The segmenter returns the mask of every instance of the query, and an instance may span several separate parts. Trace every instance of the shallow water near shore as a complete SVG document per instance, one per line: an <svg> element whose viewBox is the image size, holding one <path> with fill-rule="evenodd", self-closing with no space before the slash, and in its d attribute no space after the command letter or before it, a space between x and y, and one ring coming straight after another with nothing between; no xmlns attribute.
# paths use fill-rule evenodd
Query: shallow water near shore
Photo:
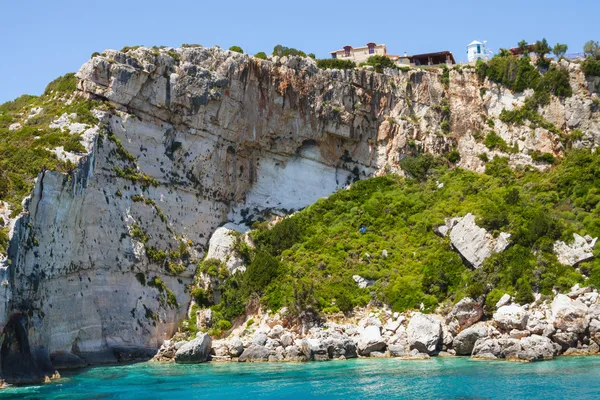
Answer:
<svg viewBox="0 0 600 400"><path fill-rule="evenodd" d="M361 359L357 360L303 363L212 363L192 365L145 363L123 366L97 367L71 373L65 372L62 378L45 385L9 388L0 391L0 398L15 399L138 399L142 398L175 399L257 398L261 399L282 398L290 399L327 398L361 399L386 397L390 398L453 399L563 399L568 398L589 399L600 398L600 357L563 357L552 361L533 363L515 363L499 361L473 361L466 358L436 358L420 361L393 359Z"/></svg>

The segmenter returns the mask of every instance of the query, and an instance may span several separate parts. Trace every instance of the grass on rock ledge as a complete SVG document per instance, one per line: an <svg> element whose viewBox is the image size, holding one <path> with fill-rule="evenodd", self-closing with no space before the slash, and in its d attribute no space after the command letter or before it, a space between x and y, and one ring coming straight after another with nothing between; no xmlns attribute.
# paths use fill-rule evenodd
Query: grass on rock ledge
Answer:
<svg viewBox="0 0 600 400"><path fill-rule="evenodd" d="M98 107L100 103L74 97L76 79L72 73L56 79L48 85L42 97L24 95L14 100L0 105L0 199L10 204L13 215L17 215L21 210L21 201L31 192L35 179L40 171L44 169L70 172L75 166L58 158L51 150L61 146L68 152L80 153L85 151L80 142L81 138L80 134L70 134L67 130L53 129L48 126L64 113L78 115L74 121L90 125L96 124L97 120L92 113L92 109ZM21 124L18 128L12 130L8 128L14 124ZM38 114L33 111L41 108Z"/></svg>

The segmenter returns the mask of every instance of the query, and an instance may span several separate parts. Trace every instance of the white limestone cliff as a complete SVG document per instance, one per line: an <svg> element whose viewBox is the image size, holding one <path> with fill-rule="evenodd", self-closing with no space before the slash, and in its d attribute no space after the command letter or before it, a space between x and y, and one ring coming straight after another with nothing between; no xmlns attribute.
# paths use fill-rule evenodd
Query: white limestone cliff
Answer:
<svg viewBox="0 0 600 400"><path fill-rule="evenodd" d="M216 48L151 49L142 47L125 53L109 50L85 63L78 72L78 95L109 102L110 110L98 114L100 125L83 131L87 154L60 154L78 164L73 174L42 171L20 217L9 219L11 240L7 257L0 259L0 324L5 325L11 314L29 315L29 343L37 354L74 354L91 362L115 360L117 348L157 348L175 333L179 321L185 317L190 299L185 286L192 282L197 262L204 256L215 229L229 221L244 226L263 213L285 214L306 206L357 179L387 172L400 172L399 160L418 151L442 154L456 147L461 154L460 167L482 171L481 152L497 155L475 139L475 134L485 130L486 118L492 119L500 136L520 151L509 155L511 166L527 164L544 169L528 155L534 150L562 155L561 139L545 130L504 124L497 118L502 109L518 106L527 94L515 94L484 81L486 93L483 97L474 70L451 71L449 90L440 82L440 71L416 69L379 74L364 70L319 70L311 59L289 57L262 60ZM545 117L562 129L584 131L581 146L597 147L600 136L600 117L592 109L591 92L578 66L569 64L575 95L543 109ZM452 135L442 135L442 100L448 99ZM53 122L60 128L79 131L82 127L72 125L68 114Z"/></svg>

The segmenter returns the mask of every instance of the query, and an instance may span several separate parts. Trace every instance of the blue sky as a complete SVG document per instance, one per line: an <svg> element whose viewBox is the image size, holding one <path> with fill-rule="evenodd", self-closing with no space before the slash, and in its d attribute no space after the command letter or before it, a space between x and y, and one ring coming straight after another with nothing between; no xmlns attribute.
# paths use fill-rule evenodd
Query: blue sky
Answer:
<svg viewBox="0 0 600 400"><path fill-rule="evenodd" d="M199 0L142 1L114 0L1 0L0 42L0 104L23 94L40 94L49 81L67 72L75 71L95 52L110 48L119 49L126 45L157 45L178 46L183 43L198 43L206 46L219 45L225 48L237 44L249 53L264 51L269 53L276 44L299 48L307 52L314 52L319 58L328 57L328 52L347 44L357 46L373 41L387 44L390 54L415 53L450 50L458 61L466 61L466 45L475 39L488 41L488 48L511 47L521 40L533 41L545 37L552 46L557 42L569 44L569 52L580 52L584 42L591 39L600 40L600 30L595 20L600 13L600 0L543 1L531 0L475 1L471 0L383 1L330 1L322 0L284 1L217 1L207 2Z"/></svg>

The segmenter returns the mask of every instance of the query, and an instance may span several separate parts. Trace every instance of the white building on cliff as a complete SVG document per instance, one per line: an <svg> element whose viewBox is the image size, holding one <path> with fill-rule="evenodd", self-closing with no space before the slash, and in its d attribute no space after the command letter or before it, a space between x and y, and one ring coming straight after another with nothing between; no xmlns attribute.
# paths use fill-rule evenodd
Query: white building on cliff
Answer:
<svg viewBox="0 0 600 400"><path fill-rule="evenodd" d="M485 48L487 43L485 40L483 43L478 41L472 41L467 47L468 62L470 63L475 62L480 59L485 61L489 58Z"/></svg>

